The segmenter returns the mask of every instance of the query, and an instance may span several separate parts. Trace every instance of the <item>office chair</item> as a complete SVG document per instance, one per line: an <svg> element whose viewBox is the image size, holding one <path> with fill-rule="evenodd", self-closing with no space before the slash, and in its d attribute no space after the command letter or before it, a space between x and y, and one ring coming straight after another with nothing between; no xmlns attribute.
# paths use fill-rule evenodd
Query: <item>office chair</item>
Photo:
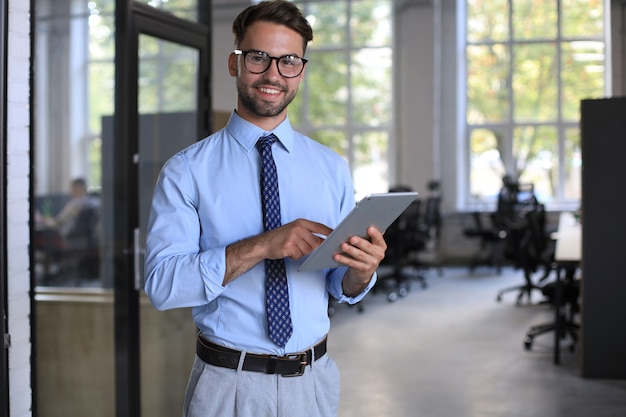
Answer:
<svg viewBox="0 0 626 417"><path fill-rule="evenodd" d="M569 335L572 341L569 350L574 352L578 339L578 332L580 327L575 318L580 310L579 298L580 294L580 280L573 278L577 267L573 266L564 267L565 273L565 278L561 284L561 301L556 301L556 292L558 283L551 282L542 287L542 292L551 302L553 308L557 309L558 317L558 324L556 319L553 321L533 326L527 331L524 341L524 346L526 350L531 350L535 337L554 331L558 332L561 339Z"/></svg>
<svg viewBox="0 0 626 417"><path fill-rule="evenodd" d="M518 223L517 228L508 230L508 236L516 236L513 245L516 252L515 261L516 268L522 269L525 283L500 290L495 298L501 302L503 294L514 291L518 292L516 303L520 304L525 296L530 303L533 290L542 291L542 282L546 280L552 270L552 265L554 258L554 245L545 228L546 219L545 208L542 204L537 204L523 214L524 224ZM533 282L533 275L543 267L545 271L537 282ZM519 242L516 237L520 235Z"/></svg>
<svg viewBox="0 0 626 417"><path fill-rule="evenodd" d="M444 275L439 256L439 249L441 238L442 223L441 204L442 198L440 181L436 180L431 180L426 184L429 192L425 202L419 227L422 240L426 243L417 247L415 251L415 259L416 257L415 267L422 270L432 267L436 268L439 276Z"/></svg>
<svg viewBox="0 0 626 417"><path fill-rule="evenodd" d="M415 247L423 244L423 241L419 239L419 224L421 200L415 199L407 208L387 229L384 235L387 246L385 256L380 265L383 271L390 268L390 271L386 273L379 272L378 279L373 289L375 293L380 290L386 291L388 301L394 301L400 296L404 296L408 293L410 286L410 281L413 277L406 273L406 268L412 265L411 254ZM421 282L424 288L426 285L425 278L419 273L416 278Z"/></svg>
<svg viewBox="0 0 626 417"><path fill-rule="evenodd" d="M483 222L483 214L477 211L473 211L471 217L473 222L472 226L465 227L463 230L463 235L473 240L475 238L479 240L479 249L473 257L469 269L472 274L477 267L484 265L496 268L496 273L499 275L504 262L504 256L503 252L504 246L504 240L508 234L504 228L498 227L496 219L497 213L490 213L489 216L490 223L487 227Z"/></svg>
<svg viewBox="0 0 626 417"><path fill-rule="evenodd" d="M81 209L74 225L68 234L63 240L61 251L60 268L60 273L63 278L94 278L98 276L99 259L98 242L98 227L99 215L98 208L94 206L88 206Z"/></svg>

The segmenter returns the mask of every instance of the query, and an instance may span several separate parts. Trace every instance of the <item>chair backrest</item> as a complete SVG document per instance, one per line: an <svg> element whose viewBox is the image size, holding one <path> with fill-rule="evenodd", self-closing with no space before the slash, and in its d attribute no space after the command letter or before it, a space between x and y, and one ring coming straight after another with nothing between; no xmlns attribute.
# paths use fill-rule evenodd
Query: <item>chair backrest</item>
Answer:
<svg viewBox="0 0 626 417"><path fill-rule="evenodd" d="M78 214L75 222L68 234L66 238L67 240L71 240L78 243L79 242L87 246L91 246L97 244L97 233L98 211L98 207L84 206Z"/></svg>
<svg viewBox="0 0 626 417"><path fill-rule="evenodd" d="M546 217L544 205L540 204L533 210L527 211L525 215L526 225L525 232L520 244L521 266L530 271L534 272L542 262L542 257L548 245L548 237L546 231Z"/></svg>
<svg viewBox="0 0 626 417"><path fill-rule="evenodd" d="M414 244L415 236L418 230L420 218L420 211L421 201L416 198L405 210L385 231L384 237L387 244L387 250L382 264L393 263L399 260L403 259L408 256Z"/></svg>
<svg viewBox="0 0 626 417"><path fill-rule="evenodd" d="M441 223L441 210L440 212L441 196L431 196L427 198L423 215L423 219L422 224L423 230L427 233L434 231L436 236L439 236L440 229Z"/></svg>

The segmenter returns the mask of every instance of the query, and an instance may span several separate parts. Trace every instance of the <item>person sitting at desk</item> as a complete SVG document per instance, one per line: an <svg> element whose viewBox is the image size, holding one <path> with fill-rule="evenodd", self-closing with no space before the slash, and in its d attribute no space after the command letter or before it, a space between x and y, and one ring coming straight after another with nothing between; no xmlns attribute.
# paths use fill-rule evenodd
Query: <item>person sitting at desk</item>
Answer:
<svg viewBox="0 0 626 417"><path fill-rule="evenodd" d="M98 205L98 201L88 193L86 181L82 178L76 178L71 183L71 198L56 216L52 217L43 217L42 222L47 227L55 229L62 238L67 238L75 227L80 213L85 209L91 208L95 209Z"/></svg>

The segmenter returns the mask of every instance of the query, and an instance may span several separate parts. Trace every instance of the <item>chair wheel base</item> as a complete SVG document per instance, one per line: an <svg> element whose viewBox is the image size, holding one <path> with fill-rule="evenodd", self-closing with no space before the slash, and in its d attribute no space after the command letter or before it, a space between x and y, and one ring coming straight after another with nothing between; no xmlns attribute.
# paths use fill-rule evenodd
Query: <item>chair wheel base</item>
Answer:
<svg viewBox="0 0 626 417"><path fill-rule="evenodd" d="M524 346L525 350L530 351L532 347L533 339L529 337L527 337L524 341Z"/></svg>

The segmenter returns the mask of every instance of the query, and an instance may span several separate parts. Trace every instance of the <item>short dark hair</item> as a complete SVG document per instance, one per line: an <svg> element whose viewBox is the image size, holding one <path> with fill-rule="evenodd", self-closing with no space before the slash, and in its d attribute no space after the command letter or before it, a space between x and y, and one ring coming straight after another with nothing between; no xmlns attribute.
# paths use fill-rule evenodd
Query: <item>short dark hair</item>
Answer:
<svg viewBox="0 0 626 417"><path fill-rule="evenodd" d="M81 177L73 179L71 183L72 187L79 187L83 189L87 189L87 183L85 179Z"/></svg>
<svg viewBox="0 0 626 417"><path fill-rule="evenodd" d="M248 7L241 12L234 21L232 29L235 36L235 46L238 47L244 39L247 28L257 21L265 21L286 26L301 35L303 39L303 51L306 51L307 44L313 39L313 32L310 25L298 7L289 1L281 0L274 0L272 1L264 1Z"/></svg>

